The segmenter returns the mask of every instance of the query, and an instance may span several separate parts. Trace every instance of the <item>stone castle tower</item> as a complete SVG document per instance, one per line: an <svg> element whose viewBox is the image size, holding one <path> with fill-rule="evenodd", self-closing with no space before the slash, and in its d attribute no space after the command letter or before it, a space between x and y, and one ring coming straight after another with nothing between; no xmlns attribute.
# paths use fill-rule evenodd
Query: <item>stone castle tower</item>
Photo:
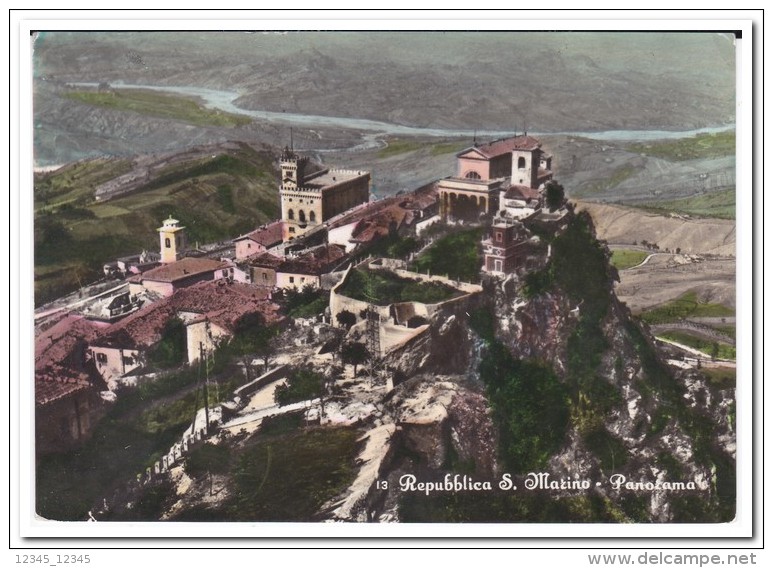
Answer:
<svg viewBox="0 0 773 568"><path fill-rule="evenodd" d="M296 155L292 148L285 147L280 156L281 183L280 189L281 218L283 225L283 241L286 242L316 228L329 219L351 208L368 201L370 193L370 173L362 171L321 169L309 173L309 158Z"/></svg>
<svg viewBox="0 0 773 568"><path fill-rule="evenodd" d="M162 227L157 229L160 236L160 245L161 263L165 264L177 261L180 257L181 253L187 248L187 241L184 227L180 225L178 220L174 219L170 216L168 219L164 220Z"/></svg>
<svg viewBox="0 0 773 568"><path fill-rule="evenodd" d="M308 157L300 157L289 148L285 147L280 157L281 177L281 188L284 190L293 190L303 185L308 161Z"/></svg>

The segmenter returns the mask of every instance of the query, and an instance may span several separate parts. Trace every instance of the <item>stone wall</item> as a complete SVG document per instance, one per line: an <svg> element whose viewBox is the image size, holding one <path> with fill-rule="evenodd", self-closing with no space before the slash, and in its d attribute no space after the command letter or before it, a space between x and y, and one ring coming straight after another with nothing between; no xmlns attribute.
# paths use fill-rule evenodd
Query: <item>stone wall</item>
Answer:
<svg viewBox="0 0 773 568"><path fill-rule="evenodd" d="M446 307L462 304L468 301L470 295L483 291L480 285L452 280L443 276L421 274L404 269L405 262L400 260L379 258L374 260L369 258L356 266L350 266L339 283L331 289L330 301L331 321L335 322L338 314L344 311L348 311L354 314L359 322L365 320L361 314L368 310L371 304L365 301L353 299L343 295L339 291L346 282L351 270L365 266L372 270L387 270L401 277L426 282L437 282L445 284L460 290L464 295L434 304L426 304L419 302L401 302L386 306L372 305L379 314L381 322L391 321L397 319L399 323L407 323L398 313L408 313L428 318Z"/></svg>

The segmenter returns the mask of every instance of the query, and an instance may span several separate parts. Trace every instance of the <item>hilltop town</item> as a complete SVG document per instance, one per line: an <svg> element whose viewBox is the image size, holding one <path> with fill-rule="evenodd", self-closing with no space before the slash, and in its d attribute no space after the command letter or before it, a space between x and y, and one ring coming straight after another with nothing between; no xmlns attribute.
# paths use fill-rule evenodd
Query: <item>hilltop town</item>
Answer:
<svg viewBox="0 0 773 568"><path fill-rule="evenodd" d="M598 242L589 215L576 212L553 175L553 158L538 139L525 133L472 146L456 154L456 172L411 191L375 200L368 170L326 168L288 146L279 153L278 217L228 240L205 244L189 242L186 225L171 216L158 220L158 247L105 263L103 283L81 289L78 298L54 302L36 311L36 447L39 462L88 449L101 464L115 448L93 449L95 441L134 444L134 459L104 473L99 493L76 505L61 496L43 467L38 483L38 511L43 517L106 520L308 520L385 521L426 520L428 503L445 512L450 504L398 493L403 477L461 472L489 483L506 471L525 474L536 468L571 477L578 466L587 475L620 471L642 473L645 459L657 454L661 472L689 471L704 502L685 508L696 520L729 515L728 477L717 486L715 469L729 477L734 454L733 393L707 384L679 354L656 350L646 328L640 328L614 296L608 249ZM327 489L285 509L250 501L239 481L261 467L270 470L272 438L298 451L276 467L301 467L318 450L341 462L318 466ZM594 499L618 498L601 490L580 507L579 520L674 520L681 512L662 497L593 509ZM710 417L712 448L695 448L698 430L677 420L685 403L662 379L676 372L696 411ZM525 519L575 517L566 503L577 495L561 492L526 504ZM104 424L129 415L142 417L142 442L132 442L132 430L105 435ZM530 378L532 383L503 387L494 369ZM114 184L95 189L107 201L121 189ZM668 442L686 450L676 457Z"/></svg>

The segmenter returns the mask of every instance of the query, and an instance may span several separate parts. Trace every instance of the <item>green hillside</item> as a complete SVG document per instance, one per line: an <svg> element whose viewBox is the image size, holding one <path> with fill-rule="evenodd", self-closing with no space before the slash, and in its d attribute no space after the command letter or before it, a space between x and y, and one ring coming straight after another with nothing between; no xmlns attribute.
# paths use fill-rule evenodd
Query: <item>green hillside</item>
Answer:
<svg viewBox="0 0 773 568"><path fill-rule="evenodd" d="M735 208L736 194L735 189L728 189L679 199L667 200L656 200L634 205L661 214L673 212L702 217L708 217L726 219L735 219Z"/></svg>
<svg viewBox="0 0 773 568"><path fill-rule="evenodd" d="M112 89L106 92L87 90L66 92L64 96L73 100L96 106L137 113L164 118L179 120L202 126L236 127L245 125L251 122L250 118L203 107L197 102L186 97L182 97L165 93L136 89Z"/></svg>
<svg viewBox="0 0 773 568"><path fill-rule="evenodd" d="M216 147L202 157L176 163L158 170L133 192L99 203L93 198L95 186L132 170L131 161L104 158L75 163L48 174L35 176L35 288L37 305L55 298L99 277L103 264L120 256L158 248L157 226L170 215L180 220L187 229L189 244L204 243L235 237L279 216L274 157L267 151L258 151L245 143L225 149Z"/></svg>

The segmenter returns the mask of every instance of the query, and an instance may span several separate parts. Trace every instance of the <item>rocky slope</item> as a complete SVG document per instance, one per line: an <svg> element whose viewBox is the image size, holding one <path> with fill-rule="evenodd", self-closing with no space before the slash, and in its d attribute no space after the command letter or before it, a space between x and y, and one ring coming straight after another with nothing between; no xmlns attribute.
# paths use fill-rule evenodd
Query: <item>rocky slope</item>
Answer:
<svg viewBox="0 0 773 568"><path fill-rule="evenodd" d="M391 363L398 367L422 369L424 373L396 387L384 408L396 425L394 458L381 466L380 478L388 482L388 489L371 493L369 519L410 521L490 521L719 522L733 519L735 503L734 385L716 384L697 370L674 371L663 363L649 334L637 324L611 291L613 272L607 267L605 250L594 244L591 220L582 215L573 223L590 227L566 233L576 242L569 248L554 240L552 263L567 262L567 247L576 257L580 248L589 247L592 253L581 259L579 267L599 279L600 283L572 272L554 268L552 285L530 294L516 277L490 282L483 304L471 319L486 311L493 316L493 335L470 331L482 328L474 321L459 322L459 315L445 315L433 324L434 334L401 352ZM526 378L557 376L565 399L530 398L525 390L517 401L501 395L511 387L511 368ZM565 425L551 450L544 443L550 435L548 423L513 427L512 420L527 421L531 405L536 415ZM479 491L460 485L447 491L446 474L491 485ZM545 452L535 460L528 453L506 454L530 436L535 438L531 447ZM540 405L567 406L564 423ZM468 371L436 378L431 371L450 367ZM411 482L429 482L430 489L411 489ZM507 479L520 490L498 489ZM595 292L584 287L591 284L601 287ZM529 388L538 391L542 386L532 382ZM501 355L498 346L504 346L508 354ZM521 437L513 441L513 430Z"/></svg>

